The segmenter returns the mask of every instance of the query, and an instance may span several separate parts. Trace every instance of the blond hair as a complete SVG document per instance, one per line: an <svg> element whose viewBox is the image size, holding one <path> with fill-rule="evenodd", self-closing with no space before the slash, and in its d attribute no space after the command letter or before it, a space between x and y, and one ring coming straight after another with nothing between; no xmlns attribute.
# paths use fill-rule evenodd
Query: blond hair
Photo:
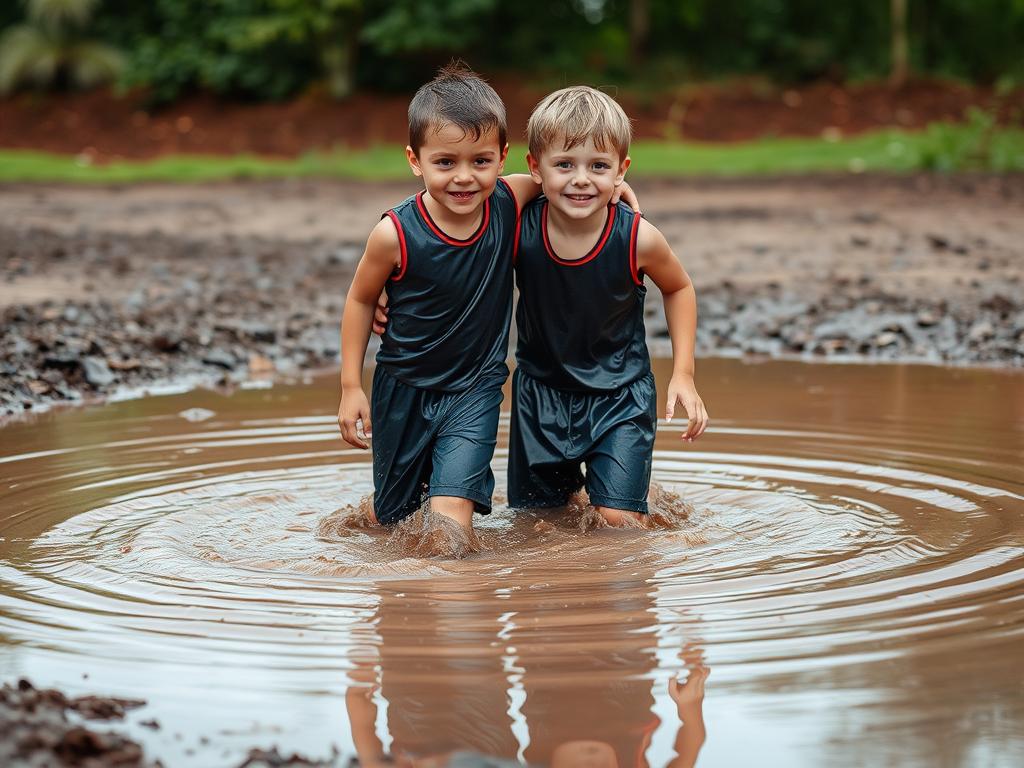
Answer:
<svg viewBox="0 0 1024 768"><path fill-rule="evenodd" d="M574 86L551 93L536 106L528 120L527 133L530 153L537 159L560 138L566 151L591 139L600 151L618 150L620 158L624 158L628 152L632 135L631 122L617 102L605 93L587 86Z"/></svg>

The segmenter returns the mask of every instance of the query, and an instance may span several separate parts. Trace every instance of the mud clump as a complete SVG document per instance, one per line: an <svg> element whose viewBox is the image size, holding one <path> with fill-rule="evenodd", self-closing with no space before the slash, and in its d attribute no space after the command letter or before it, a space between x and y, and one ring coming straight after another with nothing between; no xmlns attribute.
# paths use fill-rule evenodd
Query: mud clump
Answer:
<svg viewBox="0 0 1024 768"><path fill-rule="evenodd" d="M84 768L105 768L112 765L121 768L143 768L161 766L160 762L146 760L141 745L124 736L111 732L100 732L69 721L67 712L73 712L86 719L122 720L127 709L143 706L143 701L94 696L70 698L59 691L51 689L36 689L28 680L22 679L15 686L5 682L0 690L0 765L49 766L74 766Z"/></svg>
<svg viewBox="0 0 1024 768"><path fill-rule="evenodd" d="M329 541L336 541L350 536L358 532L371 532L380 529L373 510L372 496L364 496L357 505L347 505L317 522L316 537Z"/></svg>
<svg viewBox="0 0 1024 768"><path fill-rule="evenodd" d="M591 503L585 489L572 494L564 508L532 512L539 519L533 526L533 532L545 535L560 527L575 529L581 532L612 528L632 530L681 530L686 526L694 512L694 507L677 493L668 490L657 483L652 483L648 496L648 514L638 519L628 515L623 517L620 525L614 526L607 521Z"/></svg>

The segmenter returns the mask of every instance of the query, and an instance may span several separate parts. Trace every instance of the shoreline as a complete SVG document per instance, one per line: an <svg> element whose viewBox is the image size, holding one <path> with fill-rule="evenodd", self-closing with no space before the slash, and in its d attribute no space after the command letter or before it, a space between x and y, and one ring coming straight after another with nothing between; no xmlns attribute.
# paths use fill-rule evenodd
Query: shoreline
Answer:
<svg viewBox="0 0 1024 768"><path fill-rule="evenodd" d="M306 376L338 365L343 298L361 250L361 240L383 210L416 185L300 181L239 183L193 186L146 185L85 191L64 186L6 185L0 204L0 419L62 403L95 402L156 389L243 385L248 381ZM902 179L857 177L848 181L768 180L637 182L636 188L646 214L663 232L696 282L699 309L697 356L849 363L895 363L1024 369L1024 223L1018 215L1024 196L1024 176ZM668 344L658 291L651 289L645 307L648 339L653 355Z"/></svg>

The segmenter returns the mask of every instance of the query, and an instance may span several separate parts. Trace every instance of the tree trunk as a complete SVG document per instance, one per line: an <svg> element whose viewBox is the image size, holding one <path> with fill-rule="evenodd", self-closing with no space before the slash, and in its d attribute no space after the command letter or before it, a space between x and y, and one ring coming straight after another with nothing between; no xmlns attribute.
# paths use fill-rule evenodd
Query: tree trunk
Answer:
<svg viewBox="0 0 1024 768"><path fill-rule="evenodd" d="M890 85L896 88L903 86L907 80L909 68L908 59L907 10L907 0L890 0L891 10L891 62Z"/></svg>
<svg viewBox="0 0 1024 768"><path fill-rule="evenodd" d="M630 45L631 61L634 66L642 64L646 59L650 22L649 4L648 0L632 0L630 7Z"/></svg>

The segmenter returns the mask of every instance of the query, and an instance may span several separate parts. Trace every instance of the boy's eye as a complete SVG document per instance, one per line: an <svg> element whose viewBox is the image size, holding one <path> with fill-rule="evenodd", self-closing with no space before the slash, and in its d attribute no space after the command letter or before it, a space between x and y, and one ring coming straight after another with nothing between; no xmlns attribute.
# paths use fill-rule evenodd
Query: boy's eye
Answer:
<svg viewBox="0 0 1024 768"><path fill-rule="evenodd" d="M491 160L488 158L476 158L476 164L481 166L485 166L491 164Z"/></svg>
<svg viewBox="0 0 1024 768"><path fill-rule="evenodd" d="M446 159L441 159L437 161L437 165L447 168L453 166L454 162L450 159L444 158Z"/></svg>
<svg viewBox="0 0 1024 768"><path fill-rule="evenodd" d="M563 160L555 163L555 168L567 169L572 167L571 161Z"/></svg>
<svg viewBox="0 0 1024 768"><path fill-rule="evenodd" d="M599 161L593 164L593 168L596 170L606 170L610 169L610 165L604 162Z"/></svg>

